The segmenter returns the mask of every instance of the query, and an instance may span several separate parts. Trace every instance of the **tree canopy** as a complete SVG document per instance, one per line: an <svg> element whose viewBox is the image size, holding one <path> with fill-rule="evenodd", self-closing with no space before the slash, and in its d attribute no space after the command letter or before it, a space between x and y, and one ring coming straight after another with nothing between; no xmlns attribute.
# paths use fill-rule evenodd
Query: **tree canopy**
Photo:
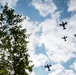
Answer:
<svg viewBox="0 0 76 75"><path fill-rule="evenodd" d="M23 19L22 15L16 14L14 9L8 7L8 4L4 5L6 6L1 6L0 21L0 75L28 75L27 71L30 72L32 72L33 66L34 65L30 65L31 61L30 62L29 57L30 55L26 52L28 52L27 45L28 41L25 40L28 38L28 35L26 35L27 30L26 29L22 29L22 27L21 22L26 18L24 17Z"/></svg>

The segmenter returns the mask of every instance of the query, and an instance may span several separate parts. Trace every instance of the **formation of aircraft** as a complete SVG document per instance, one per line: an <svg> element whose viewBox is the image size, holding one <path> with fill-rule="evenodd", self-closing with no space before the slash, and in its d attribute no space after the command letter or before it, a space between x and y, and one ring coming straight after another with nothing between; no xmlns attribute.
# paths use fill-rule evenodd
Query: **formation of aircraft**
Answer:
<svg viewBox="0 0 76 75"><path fill-rule="evenodd" d="M61 26L63 26L63 30L67 28L64 26L68 23L67 22L63 22L62 20L62 24L58 24ZM44 67L48 69L48 71L51 71L50 67L53 65L50 64L49 66L48 64ZM63 41L67 41L67 37L69 36L64 36L61 38L65 40ZM73 35L76 37L76 34Z"/></svg>
<svg viewBox="0 0 76 75"><path fill-rule="evenodd" d="M65 24L62 20L62 24L58 24L61 26L63 26L63 29L66 29L65 26L67 23L66 21Z"/></svg>
<svg viewBox="0 0 76 75"><path fill-rule="evenodd" d="M67 40L67 36L65 36L61 38L65 40L63 41L67 41L66 38Z"/></svg>
<svg viewBox="0 0 76 75"><path fill-rule="evenodd" d="M48 69L48 71L50 71L50 67L53 65L50 64L49 66L48 64L44 67Z"/></svg>
<svg viewBox="0 0 76 75"><path fill-rule="evenodd" d="M62 20L62 24L58 24L61 26L63 26L63 30L65 30L66 29L65 24L66 26L67 22L63 22ZM61 38L65 40L63 41L67 41L66 38L67 40L67 36L65 36Z"/></svg>

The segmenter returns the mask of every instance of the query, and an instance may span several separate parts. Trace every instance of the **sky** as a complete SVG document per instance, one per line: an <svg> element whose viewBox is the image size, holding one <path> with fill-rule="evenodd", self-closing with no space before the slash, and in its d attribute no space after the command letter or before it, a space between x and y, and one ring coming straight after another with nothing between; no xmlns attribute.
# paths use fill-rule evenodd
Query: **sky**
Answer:
<svg viewBox="0 0 76 75"><path fill-rule="evenodd" d="M0 0L0 4L5 5L7 1L9 7L14 8L16 13L19 14L23 14L21 15L26 16L26 21L25 19L22 23L23 28L26 28L27 30L27 34L31 34L29 33L33 34L27 39L29 42L27 46L30 57L29 59L33 61L32 64L34 64L33 71L31 74L29 72L29 75L72 75L76 75L76 37L74 36L76 33L76 4L76 0ZM66 28L64 31L62 26L60 26L58 25L62 23L62 21L65 22L67 22ZM48 64L49 64L53 65L50 67L51 71L48 71L44 66ZM64 36L67 36L67 41L63 41L65 40L61 38Z"/></svg>

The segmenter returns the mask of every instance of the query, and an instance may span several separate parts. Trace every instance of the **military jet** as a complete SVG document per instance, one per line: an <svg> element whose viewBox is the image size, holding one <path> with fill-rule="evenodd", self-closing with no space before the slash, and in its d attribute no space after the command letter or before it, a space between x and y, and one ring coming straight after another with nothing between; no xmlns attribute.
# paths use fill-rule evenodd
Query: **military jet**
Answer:
<svg viewBox="0 0 76 75"><path fill-rule="evenodd" d="M63 26L63 29L66 29L65 26L67 23L66 21L65 24L62 20L62 24L58 24L61 26Z"/></svg>
<svg viewBox="0 0 76 75"><path fill-rule="evenodd" d="M65 40L63 41L68 41L66 40L67 36L65 36L61 38Z"/></svg>
<svg viewBox="0 0 76 75"><path fill-rule="evenodd" d="M48 64L44 67L48 69L48 71L50 71L50 67L53 65L48 65Z"/></svg>

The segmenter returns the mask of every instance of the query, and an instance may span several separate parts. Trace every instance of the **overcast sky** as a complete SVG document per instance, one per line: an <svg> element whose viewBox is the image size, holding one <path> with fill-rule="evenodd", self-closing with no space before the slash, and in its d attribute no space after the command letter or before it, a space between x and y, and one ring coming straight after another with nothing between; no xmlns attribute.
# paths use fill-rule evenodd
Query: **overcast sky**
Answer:
<svg viewBox="0 0 76 75"><path fill-rule="evenodd" d="M6 3L7 2L9 6L10 7L14 8L17 14L23 14L21 15L26 16L26 20L21 24L24 26L22 27L27 29L27 33L32 33L32 34L28 40L30 41L30 42L27 47L29 51L27 52L30 54L30 58L33 62L34 66L33 71L30 75L76 75L76 37L74 36L76 33L76 0L0 0L0 4L5 5ZM62 26L59 26L60 23L62 23L62 21L67 22L66 28L64 31ZM44 66L48 64L50 64L53 66L49 68L52 70L49 73L48 71ZM67 41L63 41L65 40L61 38L64 36L67 36Z"/></svg>

